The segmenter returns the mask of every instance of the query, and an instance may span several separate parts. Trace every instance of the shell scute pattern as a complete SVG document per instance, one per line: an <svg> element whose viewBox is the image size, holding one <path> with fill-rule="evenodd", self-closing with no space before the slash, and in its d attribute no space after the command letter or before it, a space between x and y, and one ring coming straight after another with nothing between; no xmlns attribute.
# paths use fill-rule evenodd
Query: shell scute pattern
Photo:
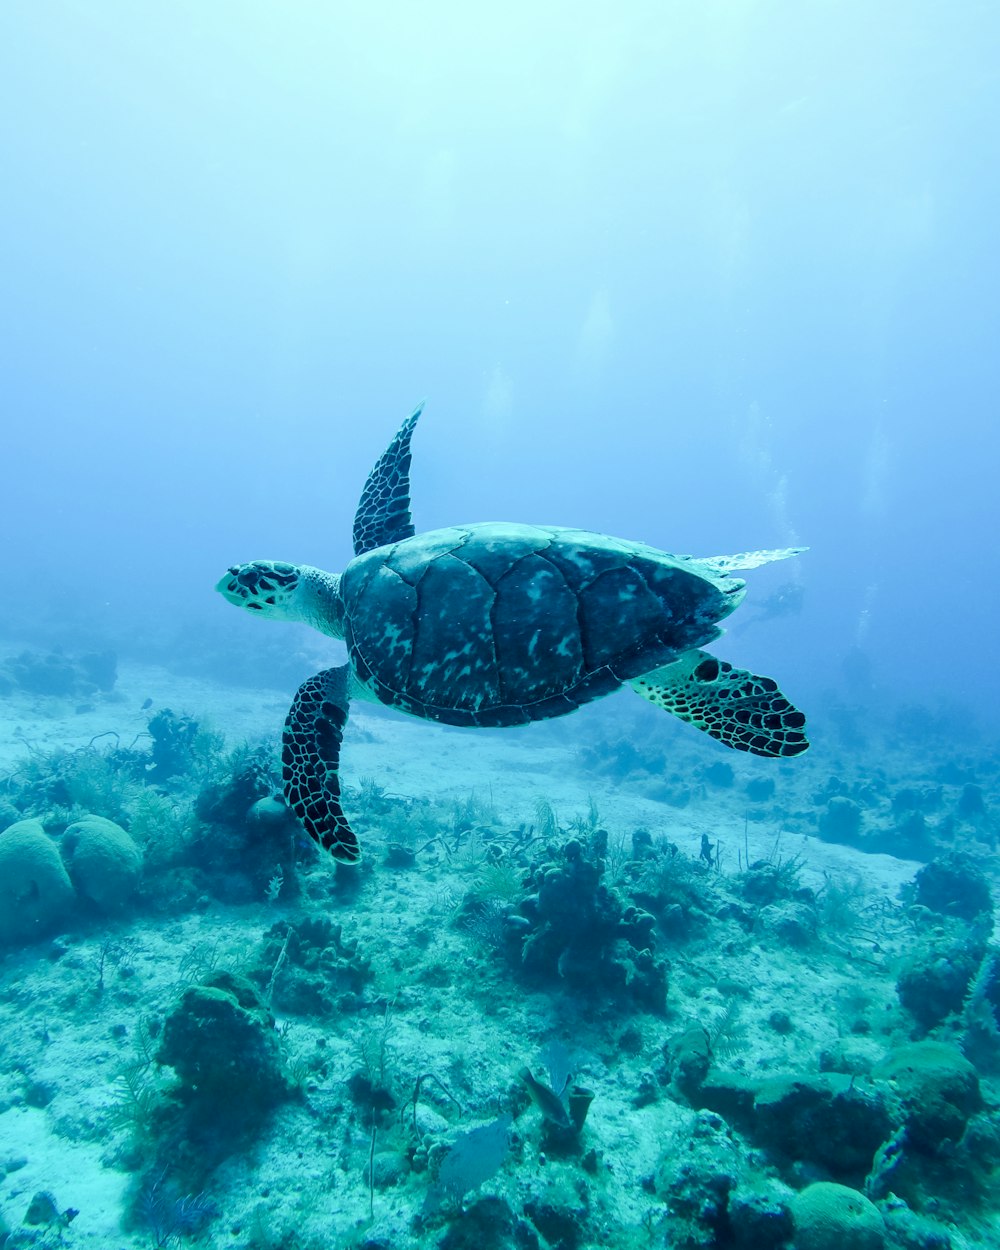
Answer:
<svg viewBox="0 0 1000 1250"><path fill-rule="evenodd" d="M346 639L353 656L378 656L377 670L383 675L391 672L396 679L388 685L395 690L404 690L408 682L416 638L416 630L420 605L417 590L382 562L373 560L370 555L351 566L362 564L360 583L355 589L353 579L345 598ZM359 638L366 640L360 649L354 641Z"/></svg>
<svg viewBox="0 0 1000 1250"><path fill-rule="evenodd" d="M397 688L419 704L475 712L482 705L492 706L501 701L502 695L492 617L497 595L486 579L463 559L460 551L437 556L428 566L417 587L418 621L408 681ZM380 665L380 676L395 688L395 682Z"/></svg>
<svg viewBox="0 0 1000 1250"><path fill-rule="evenodd" d="M570 690L587 668L582 645L577 611L578 600L556 568L535 551L519 559L497 582L497 592L492 624L496 643L501 701L508 705L523 706Z"/></svg>
<svg viewBox="0 0 1000 1250"><path fill-rule="evenodd" d="M368 565L384 563L411 586L417 586L425 575L430 564L440 556L453 553L460 549L467 540L467 531L457 527L449 527L417 536L412 540L408 540L367 553L349 567L348 572L352 577L355 566L360 563Z"/></svg>
<svg viewBox="0 0 1000 1250"><path fill-rule="evenodd" d="M346 570L342 584L348 643L358 674L385 702L432 719L467 725L518 724L559 714L613 691L620 683L718 635L717 622L737 605L742 582L720 582L657 552L654 560L645 546L554 528L486 524L435 531L360 555Z"/></svg>

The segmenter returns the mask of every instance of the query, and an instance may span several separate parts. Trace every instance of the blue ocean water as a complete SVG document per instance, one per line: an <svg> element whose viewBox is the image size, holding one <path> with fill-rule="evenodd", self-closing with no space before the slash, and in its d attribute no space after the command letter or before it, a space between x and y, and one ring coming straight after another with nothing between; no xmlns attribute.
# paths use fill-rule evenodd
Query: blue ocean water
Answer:
<svg viewBox="0 0 1000 1250"><path fill-rule="evenodd" d="M275 744L295 685L340 652L301 626L266 625L233 611L212 589L227 566L260 557L343 570L361 485L407 412L425 398L410 478L417 531L484 520L574 526L699 556L801 545L805 555L747 573L749 595L714 651L776 680L809 716L814 747L801 774L782 764L775 806L758 822L762 848L785 832L859 847L841 799L861 810L887 891L949 851L995 882L1000 574L996 550L1000 171L1000 12L989 2L733 0L729 3L319 3L9 3L0 7L0 366L5 384L0 528L8 564L0 636L3 767L10 819L38 819L57 841L82 810L150 831L153 810L34 778L26 790L22 757L78 748L105 728L123 746L148 729L139 698L198 720L210 714L191 681L212 682L214 727L231 739L254 732ZM461 738L470 790L539 756L543 783L572 783L606 812L637 790L668 816L693 801L684 849L697 861L700 833L728 840L729 872L748 870L747 801L704 772L731 763L714 745L624 695L565 723L509 738L521 762L500 764ZM662 1175L601 1216L571 1232L537 1212L552 1196L509 1207L545 1245L626 1244L680 1199ZM970 965L947 1011L872 1023L885 1052L908 1041L958 1046L964 995L991 993L989 932L948 938ZM75 687L18 686L33 663L114 652L129 715ZM367 783L416 794L421 726L362 755ZM47 1150L22 1124L0 1153L0 1211L19 1229L26 1204L10 1164ZM177 916L249 901L213 885L207 859L178 893ZM408 1004L384 986L366 1001L367 1055ZM635 1147L625 1112L592 1128L604 1161ZM358 1110L350 1168L374 1167L378 1113ZM845 1180L861 1189L867 1171L802 1162L782 1183ZM159 794L185 813L209 787L207 743L182 792ZM934 1210L924 1182L868 1186L873 1202L900 1192L919 1218ZM694 902L645 892L640 905L658 916L660 951L673 939L665 909ZM736 1207L697 1245L784 1245L735 1239ZM965 1044L992 1111L996 1065ZM229 1211L226 1184L209 1168L201 1178L217 1211ZM447 978L454 951L420 971L427 992ZM535 823L568 836L571 798ZM955 1247L978 1235L970 1201L969 1226L949 1207ZM82 1244L149 1244L85 1231L63 1230ZM648 1028L645 1068L653 1071L668 1037ZM424 1201L414 1172L407 1199L381 1199L409 1212ZM356 1210L326 1225L351 1246ZM350 911L324 897L350 945ZM205 1221L164 1235L215 1237ZM86 732L55 729L82 706ZM736 787L766 773L740 759ZM886 1246L933 1244L904 1238L892 1221ZM41 957L19 936L11 960ZM194 820L223 820L204 797ZM658 754L636 763L620 740ZM499 825L525 821L513 798ZM898 958L918 941L894 930ZM222 932L245 922L212 910ZM985 1180L977 1221L997 1193ZM151 1205L147 1163L136 1184Z"/></svg>
<svg viewBox="0 0 1000 1250"><path fill-rule="evenodd" d="M422 396L431 402L420 442L416 510L421 527L484 518L574 524L698 554L806 542L813 551L790 576L804 584L803 612L778 637L787 668L811 695L838 687L844 656L858 646L870 660L877 699L946 698L992 718L998 689L987 651L997 608L993 524L996 267L996 16L990 5L776 5L481 8L342 5L182 5L148 9L114 5L6 5L3 20L4 273L3 358L8 414L3 527L21 568L9 610L134 636L179 614L211 628L222 607L207 591L222 565L259 552L329 567L344 564L357 486L399 419ZM753 660L775 642L763 635L745 642Z"/></svg>

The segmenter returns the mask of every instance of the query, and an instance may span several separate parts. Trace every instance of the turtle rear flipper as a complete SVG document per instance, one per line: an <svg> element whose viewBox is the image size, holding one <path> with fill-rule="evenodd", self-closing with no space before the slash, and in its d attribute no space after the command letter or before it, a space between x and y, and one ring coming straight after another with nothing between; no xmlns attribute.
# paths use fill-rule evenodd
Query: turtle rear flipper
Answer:
<svg viewBox="0 0 1000 1250"><path fill-rule="evenodd" d="M690 557L697 563L709 569L717 575L728 575L734 572L751 570L772 563L800 555L808 551L808 547L791 547L780 549L769 549L718 556L702 557Z"/></svg>
<svg viewBox="0 0 1000 1250"><path fill-rule="evenodd" d="M344 730L349 712L350 665L323 670L307 680L299 687L285 722L282 743L282 774L284 799L312 839L338 862L354 864L360 861L359 843L342 810L340 801L339 760Z"/></svg>
<svg viewBox="0 0 1000 1250"><path fill-rule="evenodd" d="M685 653L673 662L631 681L632 688L651 702L701 729L729 747L768 757L794 757L808 749L809 743L804 730L806 717L786 699L773 679L752 674L698 649Z"/></svg>

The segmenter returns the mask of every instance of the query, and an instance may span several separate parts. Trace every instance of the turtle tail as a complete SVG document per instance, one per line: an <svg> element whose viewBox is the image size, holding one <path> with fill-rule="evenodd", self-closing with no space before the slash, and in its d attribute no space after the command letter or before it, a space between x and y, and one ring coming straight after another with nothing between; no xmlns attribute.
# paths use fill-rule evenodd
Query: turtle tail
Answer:
<svg viewBox="0 0 1000 1250"><path fill-rule="evenodd" d="M339 760L343 734L349 711L349 664L321 671L299 686L285 722L282 741L282 776L285 801L311 838L338 862L355 865L361 859L359 843L342 810L340 798Z"/></svg>

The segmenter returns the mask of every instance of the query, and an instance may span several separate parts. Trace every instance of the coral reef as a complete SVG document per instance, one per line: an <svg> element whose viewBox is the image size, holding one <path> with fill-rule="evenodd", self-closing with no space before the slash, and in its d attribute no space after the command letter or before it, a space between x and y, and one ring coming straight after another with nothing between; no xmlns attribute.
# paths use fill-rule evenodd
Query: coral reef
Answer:
<svg viewBox="0 0 1000 1250"><path fill-rule="evenodd" d="M344 940L342 926L325 917L307 917L294 921L281 920L268 930L250 976L268 996L268 1000L280 1011L324 1017L336 1012L356 1011L360 1004L360 995L373 976L370 962L359 952L358 943Z"/></svg>
<svg viewBox="0 0 1000 1250"><path fill-rule="evenodd" d="M527 895L508 916L506 930L510 957L528 976L544 980L561 980L583 992L598 992L627 998L648 1011L664 1012L667 988L667 963L653 955L655 918L637 907L624 902L616 891L602 882L607 835L594 837L589 849L578 839L570 839L560 848L549 847L547 856L529 872L526 882Z"/></svg>
<svg viewBox="0 0 1000 1250"><path fill-rule="evenodd" d="M0 833L0 943L29 940L45 935L68 918L74 906L74 891L56 844L38 820L30 819L16 822Z"/></svg>
<svg viewBox="0 0 1000 1250"><path fill-rule="evenodd" d="M885 1222L880 1212L862 1193L835 1183L816 1182L797 1194L791 1205L797 1250L881 1250L886 1243Z"/></svg>
<svg viewBox="0 0 1000 1250"><path fill-rule="evenodd" d="M99 693L109 694L114 688L117 678L117 656L113 651L93 652L74 657L59 651L44 653L26 650L12 658L5 660L0 668L0 673L10 685L30 693L65 698L87 698Z"/></svg>
<svg viewBox="0 0 1000 1250"><path fill-rule="evenodd" d="M137 889L142 867L142 854L130 836L119 824L99 816L89 815L75 821L64 830L60 843L63 859L78 895L103 913L121 910Z"/></svg>

